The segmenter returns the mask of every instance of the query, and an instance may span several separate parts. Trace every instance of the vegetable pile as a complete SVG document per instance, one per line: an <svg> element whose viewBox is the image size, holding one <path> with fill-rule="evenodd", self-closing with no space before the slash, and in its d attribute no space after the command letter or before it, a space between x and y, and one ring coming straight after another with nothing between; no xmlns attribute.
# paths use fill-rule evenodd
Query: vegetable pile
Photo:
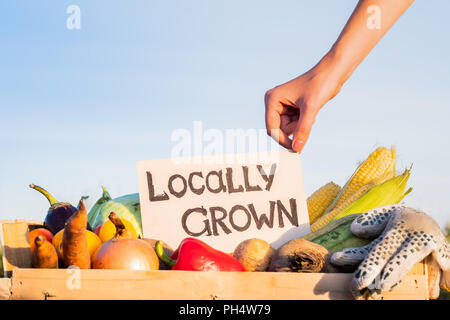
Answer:
<svg viewBox="0 0 450 320"><path fill-rule="evenodd" d="M152 239L142 239L139 199L134 194L112 199L107 190L103 187L103 193L101 197L94 205L88 214L82 197L77 207L65 202L59 202L46 190L31 183L30 187L40 192L48 199L50 206L45 217L43 227L35 229L29 232L30 248L32 266L36 268L66 268L75 266L81 269L116 269L139 270L159 270L159 260L151 244ZM109 211L108 216L104 213Z"/></svg>
<svg viewBox="0 0 450 320"><path fill-rule="evenodd" d="M337 268L329 264L329 258L332 253L348 248L362 247L368 244L369 240L355 237L350 230L351 223L359 214L378 207L399 203L412 189L406 189L411 169L406 169L401 174L396 173L396 149L381 147L373 151L357 168L342 188L334 182L329 182L311 194L307 201L308 212L311 225L311 234L289 241L276 250L264 239L251 238L241 242L232 253L222 252L195 238L185 238L174 251L160 239L144 239L142 232L139 197L137 193L123 196L113 199L103 186L102 195L88 212L85 207L83 197L76 208L67 202L59 202L46 190L33 184L29 186L40 192L48 199L50 206L45 217L43 228L30 231L30 249L34 268L63 268L75 265L80 268L142 270L154 270L163 269L201 271L292 272L348 272Z"/></svg>

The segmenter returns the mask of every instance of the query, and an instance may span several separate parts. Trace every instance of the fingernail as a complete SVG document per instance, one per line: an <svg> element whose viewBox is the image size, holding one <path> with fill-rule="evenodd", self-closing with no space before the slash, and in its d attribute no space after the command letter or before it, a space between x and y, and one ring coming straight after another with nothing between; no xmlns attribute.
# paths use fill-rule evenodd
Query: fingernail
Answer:
<svg viewBox="0 0 450 320"><path fill-rule="evenodd" d="M300 139L296 139L298 140L294 140L292 147L293 150L298 153L301 152L302 149L304 145L304 141Z"/></svg>

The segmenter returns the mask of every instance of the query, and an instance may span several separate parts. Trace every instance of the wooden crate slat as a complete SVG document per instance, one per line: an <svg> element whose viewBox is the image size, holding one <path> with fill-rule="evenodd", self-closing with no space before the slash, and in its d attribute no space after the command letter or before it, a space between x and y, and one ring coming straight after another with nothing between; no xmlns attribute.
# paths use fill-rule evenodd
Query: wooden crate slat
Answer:
<svg viewBox="0 0 450 320"><path fill-rule="evenodd" d="M0 278L0 300L9 300L11 295L11 290L10 292L11 286L11 279L9 278Z"/></svg>
<svg viewBox="0 0 450 320"><path fill-rule="evenodd" d="M289 300L314 299L353 299L348 289L352 274L323 274L256 272L201 272L179 271L154 271L98 270L80 270L80 288L71 289L66 285L73 274L65 269L14 269L11 288L11 299L145 299L168 299L172 300L187 299L198 300L221 299ZM428 291L425 275L410 274L405 277L400 286L393 291L383 295L383 299L428 299Z"/></svg>
<svg viewBox="0 0 450 320"><path fill-rule="evenodd" d="M14 268L31 268L31 259L29 238L28 234L30 225L42 226L42 222L34 221L32 220L18 219L16 220L4 220L0 221L0 240L2 248L2 254L4 272L3 276L7 277L11 276L11 273Z"/></svg>

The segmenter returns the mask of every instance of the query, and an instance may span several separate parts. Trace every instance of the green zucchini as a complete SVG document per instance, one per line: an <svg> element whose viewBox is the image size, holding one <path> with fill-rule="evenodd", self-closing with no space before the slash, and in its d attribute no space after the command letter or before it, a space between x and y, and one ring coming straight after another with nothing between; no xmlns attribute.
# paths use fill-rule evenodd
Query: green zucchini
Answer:
<svg viewBox="0 0 450 320"><path fill-rule="evenodd" d="M350 227L355 218L361 214L358 213L345 216L337 220L331 222L322 228L303 237L302 238L320 245L324 247L333 253L340 251L347 248L360 247L365 246L373 240L358 238L351 232Z"/></svg>

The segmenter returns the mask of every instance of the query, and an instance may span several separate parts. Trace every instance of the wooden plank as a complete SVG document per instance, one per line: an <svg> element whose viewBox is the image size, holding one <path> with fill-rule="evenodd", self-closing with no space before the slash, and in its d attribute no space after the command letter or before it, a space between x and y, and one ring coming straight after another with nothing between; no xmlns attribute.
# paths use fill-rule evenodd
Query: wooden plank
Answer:
<svg viewBox="0 0 450 320"><path fill-rule="evenodd" d="M287 300L318 299L353 299L348 289L352 274L322 274L259 272L218 272L160 271L90 270L45 269L15 269L12 276L11 299L121 299L153 299L172 300L189 299L196 300L225 299L229 300L238 299L273 300L282 299ZM425 275L408 274L396 290L383 295L383 299L427 299L428 295Z"/></svg>
<svg viewBox="0 0 450 320"><path fill-rule="evenodd" d="M0 278L0 300L9 300L11 295L11 290L10 292L11 286L11 279L7 278Z"/></svg>
<svg viewBox="0 0 450 320"><path fill-rule="evenodd" d="M1 242L3 257L2 255L3 262L4 276L7 277L11 276L11 271L15 268L31 268L31 259L29 239L28 234L30 225L42 225L42 222L40 222L29 220L18 219L16 220L4 220L0 221L0 242Z"/></svg>
<svg viewBox="0 0 450 320"><path fill-rule="evenodd" d="M410 270L409 274L423 275L426 274L426 265L425 260L424 260L420 262L415 264L411 270Z"/></svg>

